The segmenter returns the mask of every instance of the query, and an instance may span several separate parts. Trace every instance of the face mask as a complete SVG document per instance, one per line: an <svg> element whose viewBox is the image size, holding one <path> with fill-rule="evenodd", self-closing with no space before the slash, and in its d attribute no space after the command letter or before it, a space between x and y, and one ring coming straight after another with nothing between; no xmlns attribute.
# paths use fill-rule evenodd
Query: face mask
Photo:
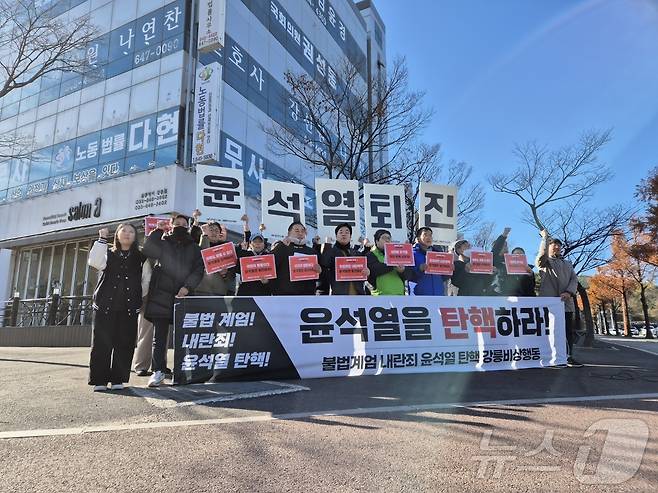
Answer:
<svg viewBox="0 0 658 493"><path fill-rule="evenodd" d="M300 246L306 244L305 239L300 239L291 237L289 238L291 242L292 243Z"/></svg>
<svg viewBox="0 0 658 493"><path fill-rule="evenodd" d="M172 229L172 236L177 239L181 239L188 235L188 231L187 233L187 228L183 226L177 226Z"/></svg>

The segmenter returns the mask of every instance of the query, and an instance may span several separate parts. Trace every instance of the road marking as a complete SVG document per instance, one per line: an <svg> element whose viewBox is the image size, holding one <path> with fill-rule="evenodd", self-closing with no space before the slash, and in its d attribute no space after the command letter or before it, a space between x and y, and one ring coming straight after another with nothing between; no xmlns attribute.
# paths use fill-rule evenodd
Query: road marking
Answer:
<svg viewBox="0 0 658 493"><path fill-rule="evenodd" d="M649 350L641 348L636 347L632 345L628 345L617 342L617 340L611 340L607 338L600 338L603 340L608 343L626 348L632 349L650 354L654 356L658 356L658 352L653 352Z"/></svg>
<svg viewBox="0 0 658 493"><path fill-rule="evenodd" d="M215 395L215 396L185 401L179 401L172 399L153 397L154 391L148 388L140 387L129 387L128 389L138 396L143 398L150 404L156 407L167 409L206 404L217 402L223 402L246 399L279 395L303 391L310 391L308 387L280 382L268 381L261 382L278 387L274 389L244 393L237 393L225 395Z"/></svg>
<svg viewBox="0 0 658 493"><path fill-rule="evenodd" d="M80 435L84 434L117 431L126 431L216 425L238 423L246 423L280 421L329 416L350 416L374 414L409 412L414 413L434 410L498 405L505 406L588 402L618 400L658 399L658 393L645 393L641 394L584 396L546 398L505 400L426 404L376 407L292 413L274 415L267 413L241 417L143 423L92 426L52 429L21 430L15 431L0 432L0 439L26 438Z"/></svg>

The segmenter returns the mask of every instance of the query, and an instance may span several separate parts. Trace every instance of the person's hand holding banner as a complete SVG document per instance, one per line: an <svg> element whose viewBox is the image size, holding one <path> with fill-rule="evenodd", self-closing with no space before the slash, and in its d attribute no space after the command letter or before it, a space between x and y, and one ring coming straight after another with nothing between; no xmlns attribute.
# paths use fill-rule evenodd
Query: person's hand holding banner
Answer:
<svg viewBox="0 0 658 493"><path fill-rule="evenodd" d="M274 255L268 254L240 258L241 276L242 282L263 281L270 279L276 279L276 268Z"/></svg>
<svg viewBox="0 0 658 493"><path fill-rule="evenodd" d="M367 267L367 259L363 256L358 256L354 257L335 257L335 273L336 281L366 281L369 274L369 270Z"/></svg>
<svg viewBox="0 0 658 493"><path fill-rule="evenodd" d="M230 242L208 248L201 251L202 257L204 262L206 273L211 274L218 272L223 271L229 268L236 266L237 262L237 257L234 244L231 242Z"/></svg>
<svg viewBox="0 0 658 493"><path fill-rule="evenodd" d="M506 268L507 274L520 275L525 275L529 274L528 269L529 271L526 255L522 254L504 254Z"/></svg>
<svg viewBox="0 0 658 493"><path fill-rule="evenodd" d="M168 217L154 216L145 216L144 232L145 236L149 236L151 232L157 229L162 229L166 233L171 229L170 222Z"/></svg>
<svg viewBox="0 0 658 493"><path fill-rule="evenodd" d="M470 259L470 273L475 274L493 274L493 254L490 252L480 252L472 251Z"/></svg>
<svg viewBox="0 0 658 493"><path fill-rule="evenodd" d="M414 266L415 264L412 245L408 243L385 243L385 264L389 266L403 267L408 266Z"/></svg>
<svg viewBox="0 0 658 493"><path fill-rule="evenodd" d="M319 278L319 274L321 270L317 260L317 256L313 255L295 255L289 257L289 261L290 281L298 281L315 280Z"/></svg>
<svg viewBox="0 0 658 493"><path fill-rule="evenodd" d="M452 276L454 267L454 257L452 253L446 252L440 252L428 251L426 257L426 266L425 273L427 274Z"/></svg>

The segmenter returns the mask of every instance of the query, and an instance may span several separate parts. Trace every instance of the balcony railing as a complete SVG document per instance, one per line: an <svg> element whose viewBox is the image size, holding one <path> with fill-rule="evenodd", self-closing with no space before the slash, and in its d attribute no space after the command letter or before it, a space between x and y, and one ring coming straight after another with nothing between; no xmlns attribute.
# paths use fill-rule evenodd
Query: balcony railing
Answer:
<svg viewBox="0 0 658 493"><path fill-rule="evenodd" d="M4 307L0 308L0 319L3 327L29 327L63 325L90 325L92 321L93 309L92 296L60 296L55 294L47 298L23 299L15 297L5 302Z"/></svg>

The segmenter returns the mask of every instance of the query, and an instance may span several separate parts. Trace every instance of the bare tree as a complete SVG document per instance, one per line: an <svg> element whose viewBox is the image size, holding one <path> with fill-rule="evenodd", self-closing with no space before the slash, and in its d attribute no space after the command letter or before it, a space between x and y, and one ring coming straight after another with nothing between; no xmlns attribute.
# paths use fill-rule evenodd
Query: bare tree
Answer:
<svg viewBox="0 0 658 493"><path fill-rule="evenodd" d="M438 145L422 145L417 139L430 120L434 111L423 106L424 93L408 89L408 72L403 58L397 58L384 76L373 81L372 94L376 95L371 102L370 93L359 68L345 59L337 64L335 84L328 78L320 80L305 74L295 74L289 71L285 75L291 97L285 102L290 111L284 122L263 127L271 151L278 156L293 155L322 172L330 178L342 178L375 183L403 184L419 169L436 161L438 153Z"/></svg>
<svg viewBox="0 0 658 493"><path fill-rule="evenodd" d="M585 205L597 186L613 177L608 167L598 161L598 153L611 139L611 129L600 132L593 131L583 134L577 144L553 152L533 142L523 145L517 145L514 152L519 165L509 173L499 173L489 177L489 181L495 191L515 196L526 205L525 221L562 238L564 243L564 256L571 260L577 273L582 273L602 265L609 260L606 255L609 241L617 231L625 226L633 210L623 206L614 206L601 210L593 210ZM579 282L578 289L585 315L586 331L585 345L592 345L594 336L594 326L587 291Z"/></svg>
<svg viewBox="0 0 658 493"><path fill-rule="evenodd" d="M68 19L66 15L54 17L51 9L37 8L32 0L0 0L0 81L0 99L12 91L32 83L47 74L58 71L71 72L85 71L86 63L84 48L96 35L96 29L91 25L89 16L83 16L76 19Z"/></svg>
<svg viewBox="0 0 658 493"><path fill-rule="evenodd" d="M88 68L84 54L85 46L96 36L97 30L92 26L88 15L72 19L68 15L54 16L52 8L40 8L31 0L0 0L0 98L7 96L13 91L34 83L45 75L55 72L65 72L82 73ZM34 140L32 136L21 135L16 133L7 133L0 136L0 160L12 158L26 158L32 150Z"/></svg>
<svg viewBox="0 0 658 493"><path fill-rule="evenodd" d="M496 224L492 221L486 221L481 223L479 228L473 236L471 244L476 247L486 250L488 250L492 247L494 239L494 232L496 228Z"/></svg>

